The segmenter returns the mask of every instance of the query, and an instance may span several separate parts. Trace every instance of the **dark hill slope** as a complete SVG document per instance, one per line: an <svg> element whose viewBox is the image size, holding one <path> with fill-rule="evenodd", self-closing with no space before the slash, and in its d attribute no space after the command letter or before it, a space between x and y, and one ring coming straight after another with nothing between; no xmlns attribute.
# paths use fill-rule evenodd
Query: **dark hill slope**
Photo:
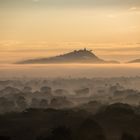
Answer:
<svg viewBox="0 0 140 140"><path fill-rule="evenodd" d="M18 64L43 64L47 63L45 64L54 63L118 63L115 61L106 61L97 57L91 50L84 49L82 50L76 50L72 52L67 53L62 55L46 58L34 59L27 60L18 62Z"/></svg>

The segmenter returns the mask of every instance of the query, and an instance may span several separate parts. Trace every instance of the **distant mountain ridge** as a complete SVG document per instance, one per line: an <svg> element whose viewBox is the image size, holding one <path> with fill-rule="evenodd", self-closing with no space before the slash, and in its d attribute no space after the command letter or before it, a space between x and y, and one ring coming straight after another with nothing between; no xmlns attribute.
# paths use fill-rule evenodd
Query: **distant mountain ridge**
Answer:
<svg viewBox="0 0 140 140"><path fill-rule="evenodd" d="M129 63L140 63L140 59L136 59L134 60L127 62Z"/></svg>
<svg viewBox="0 0 140 140"><path fill-rule="evenodd" d="M71 52L65 54L52 57L45 58L33 59L17 62L17 64L43 64L58 63L120 63L116 61L106 61L102 59L101 59L95 55L92 51L93 50L88 50L85 48L86 49L76 50L75 50Z"/></svg>

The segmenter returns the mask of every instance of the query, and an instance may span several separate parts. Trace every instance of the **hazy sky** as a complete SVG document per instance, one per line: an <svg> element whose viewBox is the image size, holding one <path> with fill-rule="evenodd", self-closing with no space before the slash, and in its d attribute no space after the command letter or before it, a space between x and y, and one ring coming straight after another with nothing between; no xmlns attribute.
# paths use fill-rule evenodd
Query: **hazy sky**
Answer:
<svg viewBox="0 0 140 140"><path fill-rule="evenodd" d="M0 16L1 20L0 25L0 54L1 58L0 62L12 62L23 59L29 58L49 56L67 52L72 50L86 47L94 50L96 54L102 58L107 59L116 59L124 61L139 58L140 52L140 0L0 0Z"/></svg>

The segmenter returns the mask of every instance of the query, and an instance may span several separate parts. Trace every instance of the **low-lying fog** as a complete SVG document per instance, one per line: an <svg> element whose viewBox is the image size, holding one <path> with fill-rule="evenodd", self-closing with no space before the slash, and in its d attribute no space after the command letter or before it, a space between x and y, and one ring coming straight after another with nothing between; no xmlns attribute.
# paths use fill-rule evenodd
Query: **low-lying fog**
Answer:
<svg viewBox="0 0 140 140"><path fill-rule="evenodd" d="M95 77L114 77L127 76L125 77L134 76L139 76L140 74L140 64L35 64L33 65L29 64L25 65L7 64L0 64L0 77L19 77L23 76L32 77L75 77L90 77L88 78Z"/></svg>
<svg viewBox="0 0 140 140"><path fill-rule="evenodd" d="M82 104L89 103L93 101L96 101L104 104L121 103L127 103L133 105L139 105L140 101L140 77L132 77L126 78L128 77L108 78L55 78L51 79L45 78L27 78L29 79L22 77L24 78L16 78L4 80L0 80L0 114L6 112L16 111L20 111L24 110L28 108L69 108L78 106Z"/></svg>
<svg viewBox="0 0 140 140"><path fill-rule="evenodd" d="M121 64L109 65L83 65L79 64L67 65L69 64L61 65L16 65L1 65L0 72L0 83L0 140L94 140L140 140L140 65Z"/></svg>

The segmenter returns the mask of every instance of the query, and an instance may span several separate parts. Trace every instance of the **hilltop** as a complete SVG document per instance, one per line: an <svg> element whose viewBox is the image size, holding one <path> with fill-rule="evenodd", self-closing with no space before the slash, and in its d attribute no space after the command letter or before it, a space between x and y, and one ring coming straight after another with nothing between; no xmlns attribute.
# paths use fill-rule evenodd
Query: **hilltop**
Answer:
<svg viewBox="0 0 140 140"><path fill-rule="evenodd" d="M86 49L76 50L75 50L71 52L65 54L52 57L45 58L33 59L22 61L18 62L18 64L43 64L47 63L45 64L54 63L119 63L115 61L106 61L100 58L93 53L92 50L88 50L85 48Z"/></svg>

